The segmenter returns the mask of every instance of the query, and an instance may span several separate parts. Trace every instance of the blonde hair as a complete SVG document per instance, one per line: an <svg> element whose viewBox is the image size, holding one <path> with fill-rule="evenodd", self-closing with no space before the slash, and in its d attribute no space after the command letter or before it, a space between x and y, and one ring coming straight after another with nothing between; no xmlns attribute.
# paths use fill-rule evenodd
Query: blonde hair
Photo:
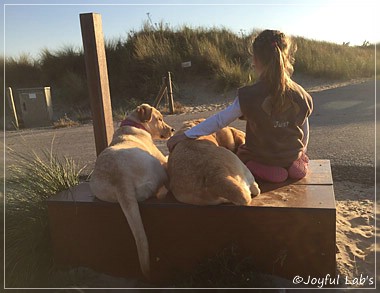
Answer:
<svg viewBox="0 0 380 293"><path fill-rule="evenodd" d="M293 56L296 50L296 46L292 44L291 39L281 32L274 30L264 30L256 37L252 45L253 53L263 66L263 71L260 78L268 83L270 88L270 93L273 98L272 109L272 113L280 113L290 102L288 92L296 87L291 79L293 72L294 57Z"/></svg>

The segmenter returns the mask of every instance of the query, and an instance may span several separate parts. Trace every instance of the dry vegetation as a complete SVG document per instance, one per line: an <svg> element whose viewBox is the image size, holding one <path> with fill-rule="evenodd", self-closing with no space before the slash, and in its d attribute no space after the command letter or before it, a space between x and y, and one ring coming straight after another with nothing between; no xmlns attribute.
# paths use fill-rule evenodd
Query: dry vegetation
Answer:
<svg viewBox="0 0 380 293"><path fill-rule="evenodd" d="M161 23L153 26L145 22L140 31L128 33L125 38L106 42L106 50L113 107L125 109L132 107L130 100L152 102L160 87L162 77L168 71L172 72L175 83L187 82L195 77L204 77L217 86L217 90L224 91L254 82L250 65L250 45L257 32L237 35L226 29L210 28L192 28L185 26L175 29ZM84 58L82 50L66 47L56 51L43 50L38 60L25 56L5 59L5 85L14 88L51 85L55 105L69 106L81 110L88 108ZM375 46L363 41L363 45L355 47L311 40L300 37L293 37L298 49L296 54L295 73L314 77L337 80L368 77L374 76ZM191 68L183 69L180 64L185 61L192 61Z"/></svg>

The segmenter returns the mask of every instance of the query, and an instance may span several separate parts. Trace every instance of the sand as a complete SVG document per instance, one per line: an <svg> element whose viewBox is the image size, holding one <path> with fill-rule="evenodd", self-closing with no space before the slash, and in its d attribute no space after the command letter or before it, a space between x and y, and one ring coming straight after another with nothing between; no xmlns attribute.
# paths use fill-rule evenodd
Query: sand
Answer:
<svg viewBox="0 0 380 293"><path fill-rule="evenodd" d="M334 182L334 189L336 196L337 218L337 224L336 239L338 252L337 255L337 268L339 276L353 280L362 276L371 278L375 278L375 238L374 187L345 181ZM365 286L360 285L356 287L367 287L371 283L367 281Z"/></svg>

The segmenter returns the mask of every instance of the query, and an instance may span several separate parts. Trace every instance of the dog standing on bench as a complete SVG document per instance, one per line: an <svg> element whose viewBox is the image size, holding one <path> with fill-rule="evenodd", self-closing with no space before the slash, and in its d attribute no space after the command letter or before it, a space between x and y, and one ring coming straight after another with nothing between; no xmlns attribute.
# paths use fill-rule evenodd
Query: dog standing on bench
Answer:
<svg viewBox="0 0 380 293"><path fill-rule="evenodd" d="M111 144L98 156L93 173L90 180L90 187L93 193L98 199L109 202L119 202L135 239L141 269L145 277L150 278L150 261L148 241L139 210L138 201L142 201L155 195L158 197L166 195L167 191L165 184L169 183L166 170L167 164L167 159L155 145L152 139L167 139L172 136L174 129L164 122L162 114L157 110L147 104L143 104L135 109L121 124L119 129L115 131Z"/></svg>
<svg viewBox="0 0 380 293"><path fill-rule="evenodd" d="M168 171L170 183L170 190L178 201L185 203L196 205L215 205L223 203L233 203L237 205L248 205L251 201L251 195L258 195L260 190L252 174L234 153L240 145L245 142L245 133L232 127L225 127L214 134L206 136L193 140L190 139L179 142L169 156L168 163ZM186 121L179 132L183 132L201 122L203 120Z"/></svg>

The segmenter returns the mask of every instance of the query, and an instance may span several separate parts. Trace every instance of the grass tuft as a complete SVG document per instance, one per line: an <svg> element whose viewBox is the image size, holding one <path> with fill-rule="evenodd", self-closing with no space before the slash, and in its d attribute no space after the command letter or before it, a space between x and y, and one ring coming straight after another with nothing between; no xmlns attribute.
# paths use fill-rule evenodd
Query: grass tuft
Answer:
<svg viewBox="0 0 380 293"><path fill-rule="evenodd" d="M5 219L5 262L6 266L5 285L9 287L40 287L48 286L49 274L53 271L54 266L51 248L46 201L51 196L79 183L79 177L84 167L80 168L71 158L57 156L52 150L44 150L41 156L34 152L26 154L14 152L12 149L8 149L8 154L16 159L16 163L8 168L6 184Z"/></svg>
<svg viewBox="0 0 380 293"><path fill-rule="evenodd" d="M59 119L55 122L53 124L53 128L60 128L71 127L81 125L77 122L72 120L66 115L65 116Z"/></svg>

